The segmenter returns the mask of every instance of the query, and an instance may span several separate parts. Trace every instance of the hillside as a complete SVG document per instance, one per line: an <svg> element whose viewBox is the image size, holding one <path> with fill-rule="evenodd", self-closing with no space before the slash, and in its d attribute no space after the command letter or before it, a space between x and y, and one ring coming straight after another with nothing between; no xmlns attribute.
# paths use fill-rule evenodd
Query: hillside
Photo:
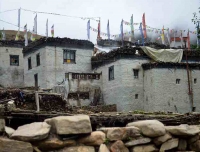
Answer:
<svg viewBox="0 0 200 152"><path fill-rule="evenodd" d="M13 30L3 30L5 31L6 39L7 40L15 40L16 35L17 31ZM25 32L21 31L20 32L19 40L24 40L24 33ZM28 38L29 40L31 36L31 32L28 32ZM36 38L36 39L40 39L42 36L41 35L37 35Z"/></svg>

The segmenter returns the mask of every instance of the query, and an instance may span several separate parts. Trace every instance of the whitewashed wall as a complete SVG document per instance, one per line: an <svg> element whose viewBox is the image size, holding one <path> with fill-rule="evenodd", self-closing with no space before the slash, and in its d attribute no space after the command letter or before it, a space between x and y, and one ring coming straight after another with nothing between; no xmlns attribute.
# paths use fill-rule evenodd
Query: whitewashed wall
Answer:
<svg viewBox="0 0 200 152"><path fill-rule="evenodd" d="M47 67L46 71L47 87L50 88L59 82L62 82L65 77L65 73L73 72L82 73L88 73L92 71L91 68L91 63L92 49L82 49L76 48L58 47L52 47L48 46L47 48L46 46L46 67ZM63 63L63 49L76 50L76 64L72 63L66 64L68 63Z"/></svg>
<svg viewBox="0 0 200 152"><path fill-rule="evenodd" d="M147 111L167 111L183 113L190 112L191 110L191 104L188 93L188 82L187 73L186 69L165 68L159 69L161 68L156 68L158 69L145 70L144 75L144 89L145 87L144 96L144 110ZM200 70L191 70L191 82L193 90L193 95L194 107L196 107L196 111L200 111L199 99L200 95L200 89L199 85L200 75ZM176 84L176 79L181 79L180 84ZM194 78L197 78L197 84L194 84Z"/></svg>
<svg viewBox="0 0 200 152"><path fill-rule="evenodd" d="M65 81L68 81L69 87L69 92L89 92L89 99L79 99L79 101L71 99L68 100L70 104L70 105L77 106L83 106L88 105L93 101L95 92L95 89L101 89L101 77L99 80L93 79L86 80L82 79L72 79L72 73L69 74L69 79Z"/></svg>
<svg viewBox="0 0 200 152"><path fill-rule="evenodd" d="M65 47L54 47L48 46L39 49L31 53L30 53L24 57L24 72L25 76L24 79L26 86L34 86L34 74L38 74L38 85L42 88L51 88L64 80L64 81L68 81L69 87L69 92L75 92L80 91L85 92L83 91L88 91L90 95L89 99L86 100L80 99L81 103L82 106L87 105L92 101L93 101L94 94L94 90L100 88L101 84L101 80L82 80L72 79L71 74L69 80L65 80L65 74L68 73L74 72L79 73L90 73L92 72L91 67L91 63L92 49L67 48ZM67 63L63 63L63 49L69 49L76 50L76 64L72 63L68 64ZM36 56L39 52L40 54L40 66L36 66ZM32 67L32 69L28 70L28 58L31 57ZM70 103L77 106L77 101L74 101L70 99Z"/></svg>
<svg viewBox="0 0 200 152"><path fill-rule="evenodd" d="M105 103L108 104L117 104L117 110L120 111L141 110L143 110L143 70L141 66L142 63L145 63L149 61L145 59L139 59L135 58L137 59L124 59L118 60L112 63L99 67L96 71L98 72L102 72L102 84L103 98ZM109 81L108 78L108 71L109 67L114 65L114 80ZM134 76L133 69L139 69L139 78L134 80ZM138 94L138 99L135 99L135 94Z"/></svg>
<svg viewBox="0 0 200 152"><path fill-rule="evenodd" d="M183 47L181 46L185 47L185 43L183 42L184 43L178 42L174 42L173 40L170 44L170 47L177 47L175 48L179 47ZM188 43L186 41L186 49L188 47Z"/></svg>
<svg viewBox="0 0 200 152"><path fill-rule="evenodd" d="M23 76L24 72L23 67L23 59L22 48L10 47L0 47L0 85L4 87L22 87L24 83L23 80ZM10 63L10 55L19 55L19 66L11 66Z"/></svg>
<svg viewBox="0 0 200 152"><path fill-rule="evenodd" d="M35 86L34 74L38 74L38 86L42 87L40 88L45 88L47 87L46 70L47 72L46 59L46 49L43 47L34 52L30 53L29 54L24 56L24 82L25 86ZM36 60L36 56L39 52L40 54L40 66L37 66ZM31 57L31 59L32 69L28 69L28 58Z"/></svg>

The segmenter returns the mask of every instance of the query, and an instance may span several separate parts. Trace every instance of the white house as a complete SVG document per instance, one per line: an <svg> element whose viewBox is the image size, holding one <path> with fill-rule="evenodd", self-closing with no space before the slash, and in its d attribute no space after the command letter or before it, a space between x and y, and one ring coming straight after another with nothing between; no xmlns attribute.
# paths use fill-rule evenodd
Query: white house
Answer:
<svg viewBox="0 0 200 152"><path fill-rule="evenodd" d="M199 65L200 58L200 54L193 51L189 52L187 56L189 65L188 72L187 71L185 51L184 51L181 63L160 63L154 61L143 52L142 53L141 48L137 47L133 48L130 47L126 48L121 48L113 50L110 52L97 55L92 58L92 67L95 72L102 73L102 92L105 104L117 104L117 111L130 111L134 110L151 111L163 111L178 112L183 113L193 111L200 111L200 105L198 104L200 95L200 89L198 85L200 77L200 63ZM190 83L190 88L191 92L189 91L188 82ZM134 53L138 51L138 54Z"/></svg>
<svg viewBox="0 0 200 152"><path fill-rule="evenodd" d="M25 86L34 86L47 89L50 89L62 84L65 85L68 93L68 98L71 105L88 105L93 99L96 94L100 89L101 82L100 79L100 73L92 73L91 64L91 59L94 47L93 43L86 40L80 40L65 38L44 38L32 43L23 49L24 59L24 82ZM83 98L84 102L80 102Z"/></svg>
<svg viewBox="0 0 200 152"><path fill-rule="evenodd" d="M2 40L4 41L0 41L0 86L5 87L22 87L24 83L23 78L24 72L23 67L24 67L22 50L24 43L23 41L14 41Z"/></svg>
<svg viewBox="0 0 200 152"><path fill-rule="evenodd" d="M188 48L188 38L187 37L183 37L183 42L181 42L181 38L179 37L174 37L176 38L172 37L170 39L170 47L181 48Z"/></svg>

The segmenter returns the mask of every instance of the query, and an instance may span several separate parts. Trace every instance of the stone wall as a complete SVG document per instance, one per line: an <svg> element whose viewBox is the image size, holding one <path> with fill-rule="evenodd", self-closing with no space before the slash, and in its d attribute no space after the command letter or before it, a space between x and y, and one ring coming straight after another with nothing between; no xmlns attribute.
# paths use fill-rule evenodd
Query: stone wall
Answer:
<svg viewBox="0 0 200 152"><path fill-rule="evenodd" d="M24 71L23 70L23 59L22 48L14 47L0 47L0 86L7 87L22 87L24 85L23 78ZM10 55L18 55L19 57L19 66L10 65Z"/></svg>
<svg viewBox="0 0 200 152"><path fill-rule="evenodd" d="M0 136L0 151L4 152L11 151L20 152L24 151L29 152L33 152L33 150L38 152L43 151L48 152L52 151L57 152L151 152L178 151L200 151L200 139L199 137L200 127L196 125L165 126L160 122L156 120L146 120L129 123L125 127L100 128L96 130L92 130L90 121L89 116L85 115L76 115L74 116L61 116L47 119L43 122L37 122L25 125L19 127L15 130L9 127L6 127L3 119L0 119L0 133L7 136Z"/></svg>
<svg viewBox="0 0 200 152"><path fill-rule="evenodd" d="M172 68L153 68L155 69L145 70L144 75L144 110L147 111L166 111L182 113L191 112L191 100L189 97L188 92L188 84L187 71L186 69ZM200 78L200 70L191 69L190 74L190 82L192 87L193 95L193 101L194 105L192 106L196 107L196 111L200 111L200 107L198 103L198 99L200 94L199 82ZM180 84L176 84L176 79L180 79ZM194 79L196 79L196 83L194 83Z"/></svg>

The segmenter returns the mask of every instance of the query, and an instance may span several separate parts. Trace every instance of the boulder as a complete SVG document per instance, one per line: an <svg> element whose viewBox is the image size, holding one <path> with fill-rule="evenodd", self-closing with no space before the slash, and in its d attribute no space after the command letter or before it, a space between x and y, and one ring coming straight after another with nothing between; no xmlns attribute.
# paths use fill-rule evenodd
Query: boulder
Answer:
<svg viewBox="0 0 200 152"><path fill-rule="evenodd" d="M156 145L150 144L149 145L145 145L135 146L131 148L130 147L130 152L158 152L159 150L154 146Z"/></svg>
<svg viewBox="0 0 200 152"><path fill-rule="evenodd" d="M195 141L197 142L192 143L189 145L190 149L197 152L198 151L200 151L200 140Z"/></svg>
<svg viewBox="0 0 200 152"><path fill-rule="evenodd" d="M30 124L29 124L18 127L18 128L11 136L12 140L13 139L24 141L35 141L42 140L48 137L50 129L51 126L49 125L45 122L35 122Z"/></svg>
<svg viewBox="0 0 200 152"><path fill-rule="evenodd" d="M199 141L199 134L196 135L191 137L187 140L188 144L190 144L196 142L198 139Z"/></svg>
<svg viewBox="0 0 200 152"><path fill-rule="evenodd" d="M173 149L174 148L178 147L179 139L177 138L173 138L175 139L171 139L167 141L161 145L160 152L164 152L164 151Z"/></svg>
<svg viewBox="0 0 200 152"><path fill-rule="evenodd" d="M166 126L165 129L170 133L173 135L180 136L185 136L183 137L189 136L193 136L199 133L200 131L198 127L196 126L190 126L186 124L181 124L183 125L175 126Z"/></svg>
<svg viewBox="0 0 200 152"><path fill-rule="evenodd" d="M172 139L172 136L170 134L166 133L165 135L155 138L154 137L153 143L154 141L155 145L159 146L160 145L167 141L167 140Z"/></svg>
<svg viewBox="0 0 200 152"><path fill-rule="evenodd" d="M177 149L181 151L185 151L187 147L187 141L184 139L179 139L178 149L177 147Z"/></svg>
<svg viewBox="0 0 200 152"><path fill-rule="evenodd" d="M33 152L33 148L31 144L27 142L12 140L5 138L0 138L0 152Z"/></svg>
<svg viewBox="0 0 200 152"><path fill-rule="evenodd" d="M138 139L134 139L127 142L125 144L126 147L131 147L137 145L146 144L151 142L151 139L149 138L140 138Z"/></svg>
<svg viewBox="0 0 200 152"><path fill-rule="evenodd" d="M98 152L111 152L109 150L105 144L101 144Z"/></svg>
<svg viewBox="0 0 200 152"><path fill-rule="evenodd" d="M126 148L124 144L121 140L117 140L119 141L114 142L111 146L110 148L111 152L129 152L129 151L127 147Z"/></svg>
<svg viewBox="0 0 200 152"><path fill-rule="evenodd" d="M92 131L92 129L90 119L88 115L78 115L74 116L60 116L45 120L48 124L52 125L55 130L54 131L59 135L79 134L91 133Z"/></svg>
<svg viewBox="0 0 200 152"><path fill-rule="evenodd" d="M101 128L98 130L104 131L102 132L106 133L106 137L111 141L122 140L126 140L130 138L133 138L141 136L139 128L133 126L131 127L120 127L122 128L118 127L105 128Z"/></svg>
<svg viewBox="0 0 200 152"><path fill-rule="evenodd" d="M54 150L63 148L67 146L74 146L76 145L76 141L74 140L67 140L63 141L61 140L56 136L52 136L47 139L42 141L34 142L33 144L41 150L43 151Z"/></svg>
<svg viewBox="0 0 200 152"><path fill-rule="evenodd" d="M94 146L98 146L102 144L103 144L106 139L105 133L104 133L101 131L97 131L93 132L89 135L85 137L80 138L78 141L80 143L86 145Z"/></svg>
<svg viewBox="0 0 200 152"><path fill-rule="evenodd" d="M5 120L4 119L0 119L0 133L4 132L5 130Z"/></svg>
<svg viewBox="0 0 200 152"><path fill-rule="evenodd" d="M95 148L91 146L75 146L71 147L67 147L63 149L56 151L59 152L95 152Z"/></svg>
<svg viewBox="0 0 200 152"><path fill-rule="evenodd" d="M9 127L5 126L5 130L6 134L10 137L15 131L15 130Z"/></svg>
<svg viewBox="0 0 200 152"><path fill-rule="evenodd" d="M141 120L143 121L138 121L130 123L127 124L128 127L133 126L137 127L141 130L142 134L148 137L158 137L164 135L165 135L166 132L165 129L164 125L160 122L156 120Z"/></svg>

